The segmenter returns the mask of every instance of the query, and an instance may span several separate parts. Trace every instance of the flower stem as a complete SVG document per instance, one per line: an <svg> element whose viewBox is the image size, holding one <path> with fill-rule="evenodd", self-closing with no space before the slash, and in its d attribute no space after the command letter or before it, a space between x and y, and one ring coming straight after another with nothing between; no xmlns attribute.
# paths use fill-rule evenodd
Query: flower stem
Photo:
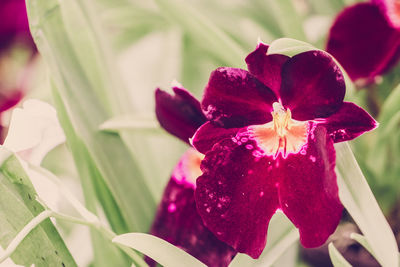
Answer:
<svg viewBox="0 0 400 267"><path fill-rule="evenodd" d="M4 251L3 255L0 256L0 263L1 263L5 260L10 257L13 252L15 251L18 246L31 231L42 222L46 219L53 215L53 211L49 210L45 210L38 215L29 222L15 237L9 244L5 251Z"/></svg>
<svg viewBox="0 0 400 267"><path fill-rule="evenodd" d="M89 221L71 216L59 213L53 212L53 217L61 220L68 221L73 223L85 225L91 227L95 229L99 232L107 239L111 241L112 241L113 238L117 236L114 232L100 222ZM133 250L117 243L112 243L117 246L129 256L136 264L136 266L143 267L141 266L146 267L148 266L142 258Z"/></svg>

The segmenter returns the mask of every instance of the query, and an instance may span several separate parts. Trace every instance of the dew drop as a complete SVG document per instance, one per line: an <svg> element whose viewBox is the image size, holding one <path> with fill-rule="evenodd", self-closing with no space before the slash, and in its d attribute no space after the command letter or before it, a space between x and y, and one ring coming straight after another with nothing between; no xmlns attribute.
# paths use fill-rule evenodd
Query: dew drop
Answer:
<svg viewBox="0 0 400 267"><path fill-rule="evenodd" d="M176 211L176 205L174 203L170 203L168 207L168 212L172 213Z"/></svg>
<svg viewBox="0 0 400 267"><path fill-rule="evenodd" d="M211 207L208 207L206 210L207 213L210 213L211 211Z"/></svg>
<svg viewBox="0 0 400 267"><path fill-rule="evenodd" d="M264 192L262 190L259 195L260 195L260 197L264 196Z"/></svg>
<svg viewBox="0 0 400 267"><path fill-rule="evenodd" d="M312 162L316 162L316 157L315 157L311 155L309 156L311 157L309 157Z"/></svg>
<svg viewBox="0 0 400 267"><path fill-rule="evenodd" d="M245 148L249 150L253 149L253 145L248 144L244 147L247 147Z"/></svg>

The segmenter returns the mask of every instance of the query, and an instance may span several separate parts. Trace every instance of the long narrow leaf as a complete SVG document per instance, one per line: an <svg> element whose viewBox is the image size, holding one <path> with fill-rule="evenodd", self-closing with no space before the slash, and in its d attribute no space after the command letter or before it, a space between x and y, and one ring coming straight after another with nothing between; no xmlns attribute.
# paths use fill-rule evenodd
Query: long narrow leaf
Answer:
<svg viewBox="0 0 400 267"><path fill-rule="evenodd" d="M337 154L337 161L336 159L339 191L339 196L343 204L358 226L373 250L374 254L381 265L386 267L395 266L399 264L397 243L392 231L377 203L360 169L348 144L346 143L340 143L335 145Z"/></svg>
<svg viewBox="0 0 400 267"><path fill-rule="evenodd" d="M33 0L27 2L28 13L30 20L31 31L42 55L49 66L66 111L74 129L88 149L96 167L104 179L119 207L125 220L128 224L130 230L145 231L147 230L155 208L155 202L150 192L133 156L119 136L114 134L98 133L98 126L109 118L113 116L112 112L119 113L116 107L122 97L120 96L121 90L115 90L116 95L112 94L114 88L106 87L114 85L112 77L102 85L94 78L103 75L102 82L108 73L92 63L107 62L106 59L100 59L103 49L96 48L99 44L90 39L85 42L80 42L75 39L84 36L71 31L71 22L78 29L89 36L94 34L91 30L91 25L86 18L76 6L75 1ZM89 55L82 56L82 52L75 52L81 49L85 50L95 62L88 60ZM92 67L99 69L98 73L93 71L87 72ZM122 110L126 103L121 103Z"/></svg>
<svg viewBox="0 0 400 267"><path fill-rule="evenodd" d="M3 248L7 247L12 239L16 236L19 231L35 217L44 211L44 207L36 200L37 195L26 173L16 157L3 147L0 147L0 156L1 160L0 167L0 227L1 231L0 242ZM15 263L27 266L34 264L38 266L77 266L69 251L66 247L62 239L50 220L46 219L26 236L11 256Z"/></svg>
<svg viewBox="0 0 400 267"><path fill-rule="evenodd" d="M113 242L130 247L141 252L155 260L162 265L168 267L168 266L175 267L185 267L189 266L194 267L199 266L205 266L204 264L181 249L157 237L148 234L138 233L131 233L118 236L113 239Z"/></svg>

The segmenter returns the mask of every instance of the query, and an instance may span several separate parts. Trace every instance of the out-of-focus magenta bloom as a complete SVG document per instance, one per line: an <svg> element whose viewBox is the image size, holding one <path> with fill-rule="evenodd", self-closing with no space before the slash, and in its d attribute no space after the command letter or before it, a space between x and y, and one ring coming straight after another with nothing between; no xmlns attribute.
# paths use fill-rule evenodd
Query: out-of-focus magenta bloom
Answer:
<svg viewBox="0 0 400 267"><path fill-rule="evenodd" d="M221 241L211 232L206 228L197 212L194 197L195 185L195 179L201 175L200 165L203 155L191 148L183 155L173 171L171 178L165 189L153 224L150 233L163 239L181 248L204 263L208 266L228 266L236 252L233 248ZM173 89L175 94L171 95L159 89L156 92L156 114L160 123L167 131L188 143L189 138L192 137L199 126L207 121L200 107L199 101L192 96L189 92L182 88L174 87ZM152 266L154 261L147 260Z"/></svg>
<svg viewBox="0 0 400 267"><path fill-rule="evenodd" d="M21 42L25 44L35 50L35 46L30 34L27 16L25 4L25 0L1 0L0 5L0 16L1 20L0 27L0 50L6 49L15 42Z"/></svg>
<svg viewBox="0 0 400 267"><path fill-rule="evenodd" d="M397 0L371 0L370 2L358 3L344 9L337 17L330 30L327 46L327 51L333 55L340 63L353 81L361 79L368 83L373 81L375 77L387 71L399 61L400 57L400 2Z"/></svg>
<svg viewBox="0 0 400 267"><path fill-rule="evenodd" d="M341 70L327 53L320 51L311 51L302 53L290 58L282 55L266 55L268 46L261 43L246 59L249 71L233 68L219 68L211 74L201 105L209 121L202 125L196 132L192 140L194 147L206 156L201 164L202 175L196 180L197 185L195 195L197 209L205 225L221 240L230 245L239 252L245 253L254 258L259 257L265 246L269 220L276 211L280 210L289 218L300 231L300 240L304 247L316 247L322 245L335 230L340 220L343 209L339 199L335 171L335 156L334 143L350 140L376 127L376 122L369 114L355 104L343 101L345 93L345 84Z"/></svg>

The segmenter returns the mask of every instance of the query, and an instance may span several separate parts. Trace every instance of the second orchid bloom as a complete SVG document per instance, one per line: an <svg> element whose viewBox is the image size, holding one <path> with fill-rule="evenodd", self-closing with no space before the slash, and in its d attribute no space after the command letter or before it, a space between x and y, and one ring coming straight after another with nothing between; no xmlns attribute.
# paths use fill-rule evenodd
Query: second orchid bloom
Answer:
<svg viewBox="0 0 400 267"><path fill-rule="evenodd" d="M156 94L156 113L161 125L168 131L187 142L192 135L191 144L205 156L201 163L201 175L197 178L194 193L194 201L204 226L220 240L236 250L257 259L266 245L268 225L272 215L278 211L283 212L300 231L300 240L304 247L316 247L322 245L335 230L341 218L343 208L339 199L335 170L335 154L334 143L353 139L365 132L373 129L378 125L369 114L355 104L343 101L345 93L345 82L341 71L329 54L321 51L309 51L290 57L282 55L267 55L268 46L262 43L246 59L249 71L233 68L219 68L212 73L200 103L183 89L175 88L175 95L170 95L160 90ZM228 248L225 255L234 256ZM157 220L166 220L164 216L157 216Z"/></svg>

